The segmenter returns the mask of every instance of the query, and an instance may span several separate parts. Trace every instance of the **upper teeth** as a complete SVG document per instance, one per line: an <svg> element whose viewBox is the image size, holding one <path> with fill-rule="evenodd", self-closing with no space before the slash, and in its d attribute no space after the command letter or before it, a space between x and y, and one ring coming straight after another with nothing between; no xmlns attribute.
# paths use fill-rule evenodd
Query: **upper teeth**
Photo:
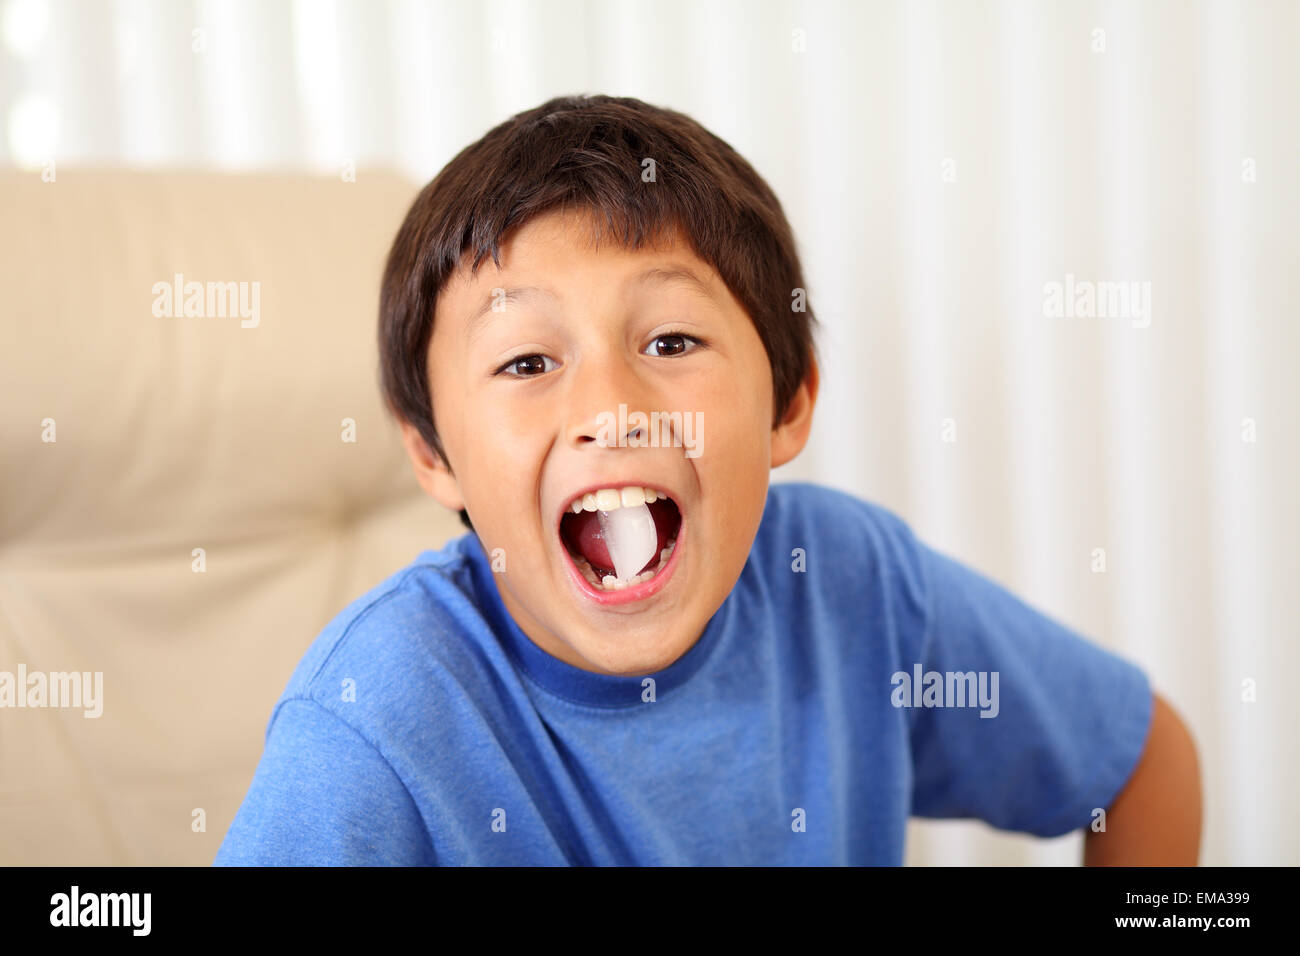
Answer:
<svg viewBox="0 0 1300 956"><path fill-rule="evenodd" d="M583 495L573 500L568 509L574 513L585 511L612 511L622 507L634 507L638 505L652 503L663 495L653 489L636 486L626 486L619 489L607 488Z"/></svg>

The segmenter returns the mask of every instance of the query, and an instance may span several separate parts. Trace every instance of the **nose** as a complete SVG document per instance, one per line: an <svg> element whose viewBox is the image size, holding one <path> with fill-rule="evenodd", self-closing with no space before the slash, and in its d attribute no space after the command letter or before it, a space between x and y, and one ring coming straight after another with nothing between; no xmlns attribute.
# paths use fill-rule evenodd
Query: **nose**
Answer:
<svg viewBox="0 0 1300 956"><path fill-rule="evenodd" d="M637 372L633 363L623 356L604 354L583 358L571 374L565 439L573 447L626 447L630 441L643 437L641 428L629 423L629 416L636 412L649 412L652 389Z"/></svg>

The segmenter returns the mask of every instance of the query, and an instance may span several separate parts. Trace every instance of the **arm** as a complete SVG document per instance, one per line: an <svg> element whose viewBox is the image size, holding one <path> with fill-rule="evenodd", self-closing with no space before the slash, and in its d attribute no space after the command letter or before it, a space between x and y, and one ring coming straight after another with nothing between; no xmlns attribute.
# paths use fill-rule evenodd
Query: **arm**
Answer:
<svg viewBox="0 0 1300 956"><path fill-rule="evenodd" d="M1086 831L1084 855L1085 866L1140 865L1195 866L1198 861L1202 819L1202 794L1197 750L1189 731L1167 702L1157 693L1153 699L1152 724L1145 747L1135 771L1107 811L1105 832Z"/></svg>
<svg viewBox="0 0 1300 956"><path fill-rule="evenodd" d="M313 699L292 698L282 701L275 711L263 754L247 794L218 851L213 865L254 866L318 866L433 865L433 852L422 818L406 787L383 756L353 728Z"/></svg>

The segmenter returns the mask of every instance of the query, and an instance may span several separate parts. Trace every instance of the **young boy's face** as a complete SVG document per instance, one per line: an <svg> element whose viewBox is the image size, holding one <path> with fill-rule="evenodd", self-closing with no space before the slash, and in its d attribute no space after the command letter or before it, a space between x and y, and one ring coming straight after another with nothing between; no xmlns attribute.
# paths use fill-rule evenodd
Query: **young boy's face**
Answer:
<svg viewBox="0 0 1300 956"><path fill-rule="evenodd" d="M780 425L773 429L773 380L765 349L750 318L714 270L681 240L632 253L611 242L594 248L584 213L571 211L534 218L502 242L500 270L489 257L472 279L464 266L439 293L428 364L435 421L450 470L433 460L411 425L402 430L424 488L451 509L466 507L488 557L495 557L495 580L503 603L529 639L551 655L585 670L633 676L663 669L693 645L740 575L762 516L771 468L794 457L806 441L816 387L815 368ZM649 488L670 499L641 506L637 489ZM599 509L574 513L572 504L596 493ZM620 514L597 490L616 490ZM617 556L623 573L604 578ZM680 419L651 418L652 413L680 413ZM680 273L698 276L698 287Z"/></svg>

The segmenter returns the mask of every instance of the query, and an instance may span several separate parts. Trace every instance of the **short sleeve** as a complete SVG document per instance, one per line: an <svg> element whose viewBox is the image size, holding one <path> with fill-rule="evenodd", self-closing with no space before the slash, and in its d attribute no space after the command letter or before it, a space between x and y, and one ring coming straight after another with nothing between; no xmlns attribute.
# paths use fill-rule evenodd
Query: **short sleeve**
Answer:
<svg viewBox="0 0 1300 956"><path fill-rule="evenodd" d="M904 663L934 691L937 674L945 690L936 697L948 706L920 706L909 709L913 772L912 813L918 817L979 818L996 827L1051 838L1091 824L1095 808L1108 809L1134 771L1145 747L1153 710L1152 690L1145 674L1135 664L1091 642L1030 606L986 577L913 539L929 610L918 654ZM946 676L971 674L985 682L987 706L956 706L963 679Z"/></svg>
<svg viewBox="0 0 1300 956"><path fill-rule="evenodd" d="M265 749L248 792L214 860L214 865L297 866L330 865L416 865L433 863L433 853L418 810L405 787L381 753L339 717L311 699L293 698L281 702L268 729Z"/></svg>

